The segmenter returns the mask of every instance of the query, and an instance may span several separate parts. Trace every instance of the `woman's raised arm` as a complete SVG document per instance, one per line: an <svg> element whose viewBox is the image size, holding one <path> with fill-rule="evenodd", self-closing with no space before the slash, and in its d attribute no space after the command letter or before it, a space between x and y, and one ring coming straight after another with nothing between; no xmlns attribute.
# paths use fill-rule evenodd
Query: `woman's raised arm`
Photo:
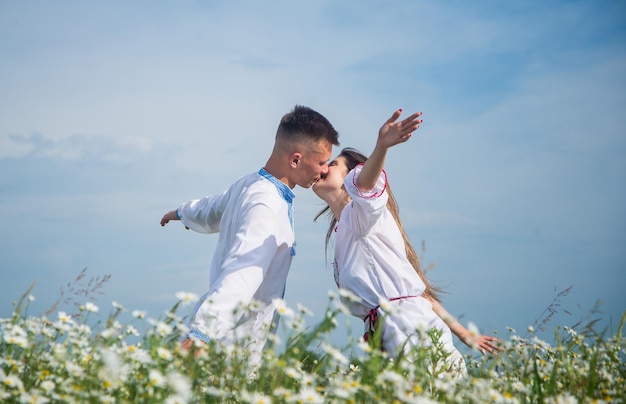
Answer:
<svg viewBox="0 0 626 404"><path fill-rule="evenodd" d="M375 185L378 178L384 167L387 150L391 147L409 140L413 132L418 129L422 121L419 117L423 114L418 111L400 122L396 122L402 112L402 108L393 113L391 117L386 121L380 129L375 147L372 153L365 163L363 168L357 179L357 185L359 189L366 191L371 190Z"/></svg>

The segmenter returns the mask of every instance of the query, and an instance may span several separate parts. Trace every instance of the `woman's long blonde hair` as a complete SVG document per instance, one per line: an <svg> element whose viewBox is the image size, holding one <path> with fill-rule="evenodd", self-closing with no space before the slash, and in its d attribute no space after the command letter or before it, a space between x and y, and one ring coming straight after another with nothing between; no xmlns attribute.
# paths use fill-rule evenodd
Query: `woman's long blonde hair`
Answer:
<svg viewBox="0 0 626 404"><path fill-rule="evenodd" d="M388 198L387 207L394 218L401 233L405 245L406 255L408 260L426 286L425 297L439 301L441 290L431 285L424 273L418 256L411 244L399 216L399 209L397 203L389 185L387 184L386 192L388 193ZM344 157L349 172L359 164L364 163L367 159L367 157L353 148L344 148L338 157ZM325 242L326 254L328 251L328 247L335 228L338 222L330 210L328 205L315 216L314 221L323 215L327 213L331 221L326 235Z"/></svg>

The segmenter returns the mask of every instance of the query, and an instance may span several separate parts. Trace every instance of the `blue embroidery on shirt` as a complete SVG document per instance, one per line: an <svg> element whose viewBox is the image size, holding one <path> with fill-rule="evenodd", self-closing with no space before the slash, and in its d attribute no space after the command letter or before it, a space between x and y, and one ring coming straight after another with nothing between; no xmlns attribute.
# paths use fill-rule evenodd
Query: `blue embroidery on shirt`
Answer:
<svg viewBox="0 0 626 404"><path fill-rule="evenodd" d="M288 216L293 229L294 224L293 219L293 200L295 197L295 195L291 189L285 184L272 175L263 168L261 168L258 173L262 176L267 179L274 184L282 197L287 203L288 207ZM291 248L291 256L295 256L296 254L295 246L297 245L295 241Z"/></svg>
<svg viewBox="0 0 626 404"><path fill-rule="evenodd" d="M194 339L198 339L208 344L209 344L210 340L210 338L205 334L196 330L191 330L187 335L187 337Z"/></svg>
<svg viewBox="0 0 626 404"><path fill-rule="evenodd" d="M285 201L291 206L295 197L295 195L291 189L287 185L280 181L268 172L263 168L259 169L259 174L274 184Z"/></svg>

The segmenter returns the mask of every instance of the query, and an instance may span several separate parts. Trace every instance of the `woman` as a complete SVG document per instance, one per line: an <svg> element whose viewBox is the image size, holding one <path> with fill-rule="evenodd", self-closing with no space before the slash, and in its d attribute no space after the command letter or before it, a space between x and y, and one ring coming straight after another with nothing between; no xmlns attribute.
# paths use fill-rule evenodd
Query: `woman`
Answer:
<svg viewBox="0 0 626 404"><path fill-rule="evenodd" d="M364 320L366 331L370 332L374 329L377 317L384 316L382 334L382 348L393 355L398 353L401 347L408 351L411 344L420 345L416 331L420 327L428 329L435 328L443 332L439 340L450 354L449 359L451 366L461 373L465 374L465 365L462 356L454 346L451 331L455 333L461 341L484 352L497 350L495 337L473 334L447 313L440 303L436 289L431 286L422 271L417 254L411 245L399 219L397 206L387 182L386 174L383 168L387 152L390 147L406 142L422 122L420 113L415 113L402 121L396 122L403 110L397 110L380 129L375 147L369 158L350 148L345 149L329 165L328 174L315 183L312 190L329 205L317 215L316 219L326 212L330 211L331 224L326 237L327 248L333 234L335 241L334 273L337 286L358 295L362 300L346 302L352 314ZM384 311L380 308L381 303L395 306L393 310Z"/></svg>

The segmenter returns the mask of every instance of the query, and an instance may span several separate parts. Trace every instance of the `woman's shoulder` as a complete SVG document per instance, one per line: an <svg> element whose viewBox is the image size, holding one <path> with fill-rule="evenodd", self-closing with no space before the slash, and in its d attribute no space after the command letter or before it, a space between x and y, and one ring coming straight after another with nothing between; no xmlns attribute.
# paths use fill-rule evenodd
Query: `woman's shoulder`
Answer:
<svg viewBox="0 0 626 404"><path fill-rule="evenodd" d="M386 194L387 184L387 175L384 169L382 170L374 186L371 190L363 190L358 187L357 182L359 176L363 168L363 164L359 164L352 170L348 174L344 180L344 185L350 196L354 199L365 199L365 200L378 198Z"/></svg>

